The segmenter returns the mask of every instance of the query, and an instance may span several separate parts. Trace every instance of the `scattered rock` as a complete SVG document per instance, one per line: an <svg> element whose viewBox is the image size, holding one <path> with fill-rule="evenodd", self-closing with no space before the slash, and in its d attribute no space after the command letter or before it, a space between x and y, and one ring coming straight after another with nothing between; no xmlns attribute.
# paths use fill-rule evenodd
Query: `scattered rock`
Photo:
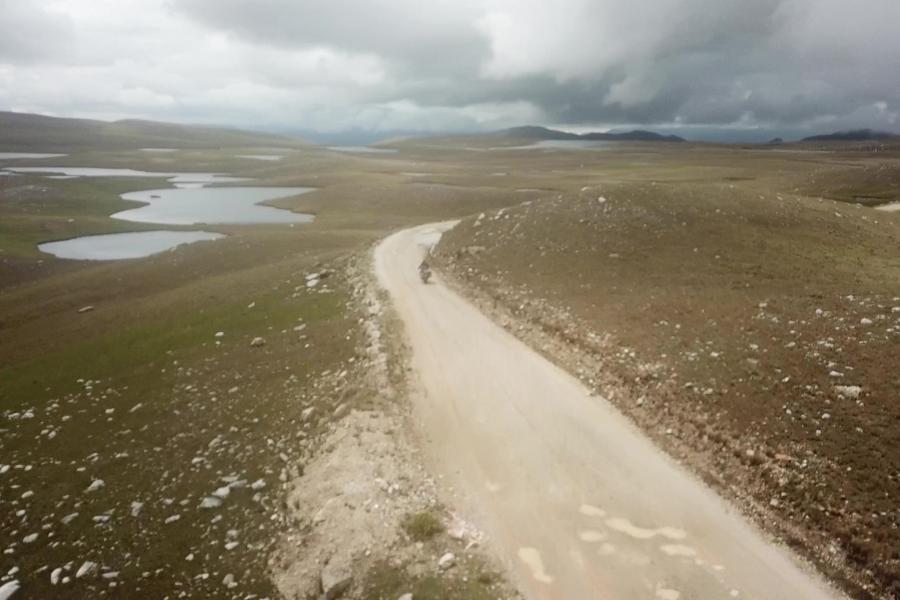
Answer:
<svg viewBox="0 0 900 600"><path fill-rule="evenodd" d="M10 598L19 590L20 586L19 582L16 580L12 580L0 586L0 600L7 600Z"/></svg>
<svg viewBox="0 0 900 600"><path fill-rule="evenodd" d="M95 307L91 305L90 305L79 308L77 312L81 314L93 311Z"/></svg>
<svg viewBox="0 0 900 600"><path fill-rule="evenodd" d="M237 586L235 579L233 574L230 573L225 575L221 583L226 586L228 589L232 589Z"/></svg>
<svg viewBox="0 0 900 600"><path fill-rule="evenodd" d="M398 418L373 411L352 410L340 425L332 428L321 444L328 451L314 457L302 467L302 475L289 484L288 504L293 518L311 524L311 531L301 539L287 535L279 546L274 578L281 594L289 598L321 597L324 557L330 557L328 569L334 569L344 560L349 572L356 574L350 559L366 557L370 561L390 560L402 538L402 524L407 515L424 511L436 503L435 482L418 468L413 450L402 435L397 434L403 427ZM386 482L417 481L407 493L385 493L377 478Z"/></svg>
<svg viewBox="0 0 900 600"><path fill-rule="evenodd" d="M469 544L478 544L482 538L482 534L475 526L461 518L458 514L452 513L449 518L446 524L446 532L450 538L462 542L469 541Z"/></svg>
<svg viewBox="0 0 900 600"><path fill-rule="evenodd" d="M220 507L222 504L222 499L218 497L213 496L209 496L204 498L200 505L200 508L205 509L211 509Z"/></svg>
<svg viewBox="0 0 900 600"><path fill-rule="evenodd" d="M854 400L858 399L862 391L862 387L855 385L839 385L834 387L834 390L839 398Z"/></svg>
<svg viewBox="0 0 900 600"><path fill-rule="evenodd" d="M438 564L439 569L443 570L447 570L453 567L455 563L456 559L455 555L451 552L447 552L439 559Z"/></svg>
<svg viewBox="0 0 900 600"><path fill-rule="evenodd" d="M77 571L75 575L76 579L92 575L96 572L97 568L97 563L90 561L85 561Z"/></svg>
<svg viewBox="0 0 900 600"><path fill-rule="evenodd" d="M322 592L323 592L325 600L333 600L340 597L349 587L352 582L352 573L347 564L335 561L329 561L322 570L320 575Z"/></svg>
<svg viewBox="0 0 900 600"><path fill-rule="evenodd" d="M260 347L265 346L266 342L264 338L260 337L255 337L251 342L250 346L255 347Z"/></svg>
<svg viewBox="0 0 900 600"><path fill-rule="evenodd" d="M105 486L105 482L101 479L94 479L85 491L86 493L90 493L98 490Z"/></svg>
<svg viewBox="0 0 900 600"><path fill-rule="evenodd" d="M397 599L399 600L413 600L413 594L411 593L406 593L404 594Z"/></svg>

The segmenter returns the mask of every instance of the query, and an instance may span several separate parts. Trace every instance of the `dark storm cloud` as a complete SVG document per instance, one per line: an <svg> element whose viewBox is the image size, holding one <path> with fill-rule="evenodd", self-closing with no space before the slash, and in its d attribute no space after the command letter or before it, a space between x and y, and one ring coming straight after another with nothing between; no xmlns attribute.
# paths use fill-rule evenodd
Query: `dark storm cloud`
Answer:
<svg viewBox="0 0 900 600"><path fill-rule="evenodd" d="M47 107L55 112L118 113L181 119L203 116L212 121L333 129L352 128L444 130L498 128L526 120L559 125L638 125L762 126L788 128L867 126L897 129L900 103L900 37L893 31L900 20L898 0L577 0L75 0L0 0L2 26L8 35L0 36L0 106Z"/></svg>
<svg viewBox="0 0 900 600"><path fill-rule="evenodd" d="M864 0L852 3L823 0L698 0L509 2L499 1L435 3L392 1L319 0L244 2L237 0L176 0L176 7L209 26L258 42L298 47L323 46L375 55L385 59L394 80L371 90L373 100L406 99L425 106L464 106L476 103L528 102L539 108L547 121L559 123L652 123L671 122L722 124L753 119L779 125L838 118L879 102L886 120L897 111L900 88L895 74L900 66L900 43L892 30L900 18L900 4L892 0Z"/></svg>

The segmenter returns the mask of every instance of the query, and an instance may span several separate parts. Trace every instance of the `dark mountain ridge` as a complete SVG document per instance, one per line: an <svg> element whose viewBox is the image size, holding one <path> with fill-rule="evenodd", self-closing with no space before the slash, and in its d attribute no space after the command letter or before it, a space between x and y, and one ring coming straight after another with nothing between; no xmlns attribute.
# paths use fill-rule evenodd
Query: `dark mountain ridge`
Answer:
<svg viewBox="0 0 900 600"><path fill-rule="evenodd" d="M507 137L546 140L576 140L599 141L637 141L660 142L685 142L685 139L675 135L665 135L650 131L642 130L635 130L624 132L594 132L583 134L577 134L536 126L524 126L503 130L495 134Z"/></svg>
<svg viewBox="0 0 900 600"><path fill-rule="evenodd" d="M866 141L889 140L900 139L900 135L888 132L869 129L860 129L812 136L805 138L801 141L808 142L835 141Z"/></svg>

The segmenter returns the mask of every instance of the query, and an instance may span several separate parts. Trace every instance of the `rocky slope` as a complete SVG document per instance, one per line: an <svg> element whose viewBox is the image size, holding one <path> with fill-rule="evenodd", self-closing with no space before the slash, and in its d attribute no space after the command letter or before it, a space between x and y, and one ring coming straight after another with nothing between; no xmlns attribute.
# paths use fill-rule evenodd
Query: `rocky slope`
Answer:
<svg viewBox="0 0 900 600"><path fill-rule="evenodd" d="M586 186L579 194L553 195L468 219L444 237L434 257L443 270L501 322L611 400L672 454L681 458L783 540L805 553L859 598L891 598L900 591L900 544L898 424L896 358L900 353L900 266L896 260L897 221L865 208L778 194L760 195L731 186Z"/></svg>

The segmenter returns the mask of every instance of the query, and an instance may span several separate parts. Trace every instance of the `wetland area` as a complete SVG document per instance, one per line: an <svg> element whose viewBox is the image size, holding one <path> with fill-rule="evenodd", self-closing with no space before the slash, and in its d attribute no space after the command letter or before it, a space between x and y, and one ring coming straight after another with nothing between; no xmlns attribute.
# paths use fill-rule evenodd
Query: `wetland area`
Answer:
<svg viewBox="0 0 900 600"><path fill-rule="evenodd" d="M396 598L407 592L453 600L511 597L501 567L470 544L475 533L454 521L431 477L414 467L398 472L387 458L401 451L381 446L406 426L386 415L405 406L402 396L388 393L405 372L376 293L369 293L372 246L398 228L463 218L436 246L433 267L495 319L581 380L724 496L858 598L894 584L896 541L896 422L891 357L900 336L897 248L900 150L820 152L815 148L723 150L700 145L604 143L601 153L546 143L487 139L411 140L392 146L397 152L336 152L308 145L274 153L279 143L219 149L129 150L74 152L64 157L1 159L0 188L0 445L1 583L15 581L35 597L273 597L319 586L325 556L354 558L351 596ZM333 513L315 516L338 482L367 482L366 495ZM574 544L625 548L617 528L598 525ZM533 571L542 554L528 549L514 558ZM458 566L434 576L435 564L452 551ZM349 469L338 475L328 467L332 450ZM650 270L645 255L652 247L665 249ZM429 524L426 536L404 526L406 521ZM665 589L692 589L687 574ZM388 513L365 510L369 495Z"/></svg>

